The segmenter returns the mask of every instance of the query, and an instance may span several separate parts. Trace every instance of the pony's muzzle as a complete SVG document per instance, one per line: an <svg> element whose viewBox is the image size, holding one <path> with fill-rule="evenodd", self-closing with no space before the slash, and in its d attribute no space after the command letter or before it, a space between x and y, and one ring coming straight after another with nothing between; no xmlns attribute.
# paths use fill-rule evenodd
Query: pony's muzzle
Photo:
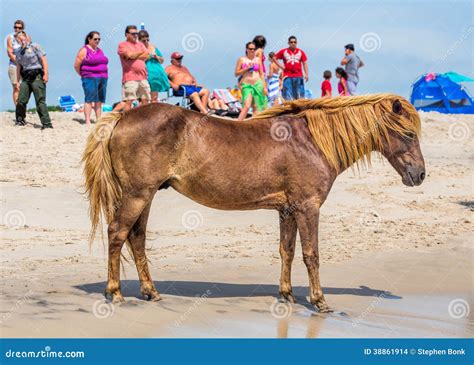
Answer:
<svg viewBox="0 0 474 365"><path fill-rule="evenodd" d="M420 179L420 183L423 182L423 181L425 177L425 171L424 171L422 172L421 172L419 177Z"/></svg>
<svg viewBox="0 0 474 365"><path fill-rule="evenodd" d="M408 186L419 186L424 180L426 176L425 166L416 167L414 166L409 166L406 172L406 176L403 177L403 183Z"/></svg>

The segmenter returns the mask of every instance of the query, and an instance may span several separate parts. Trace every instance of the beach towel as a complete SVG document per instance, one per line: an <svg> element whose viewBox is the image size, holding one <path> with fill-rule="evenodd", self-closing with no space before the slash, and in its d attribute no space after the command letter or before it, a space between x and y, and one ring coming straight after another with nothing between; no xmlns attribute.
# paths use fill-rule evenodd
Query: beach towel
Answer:
<svg viewBox="0 0 474 365"><path fill-rule="evenodd" d="M280 93L279 86L279 75L277 74L272 74L268 79L268 84L267 82L268 88L268 99L270 100L274 100L278 97Z"/></svg>
<svg viewBox="0 0 474 365"><path fill-rule="evenodd" d="M262 80L258 79L255 84L242 83L242 102L244 103L247 99L250 94L253 98L253 102L257 106L258 111L262 111L266 109L267 105L267 99L264 93L264 89Z"/></svg>

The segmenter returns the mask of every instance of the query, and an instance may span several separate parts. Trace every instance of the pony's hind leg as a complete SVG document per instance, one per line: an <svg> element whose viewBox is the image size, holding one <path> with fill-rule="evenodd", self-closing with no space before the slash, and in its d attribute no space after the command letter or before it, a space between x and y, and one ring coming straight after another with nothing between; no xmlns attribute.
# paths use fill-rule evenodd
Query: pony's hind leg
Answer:
<svg viewBox="0 0 474 365"><path fill-rule="evenodd" d="M295 252L295 247L297 228L296 220L293 214L280 211L279 215L280 223L280 244L281 266L281 271L279 291L281 300L287 300L294 303L295 301L292 291L291 280L291 267Z"/></svg>
<svg viewBox="0 0 474 365"><path fill-rule="evenodd" d="M122 302L124 301L120 288L120 256L123 245L128 236L131 229L150 200L148 196L139 196L135 195L134 197L126 196L123 197L118 211L108 228L109 253L108 264L108 281L105 292L106 297L110 294L112 302Z"/></svg>
<svg viewBox="0 0 474 365"><path fill-rule="evenodd" d="M131 230L128 237L137 269L140 282L140 290L145 299L153 301L157 301L161 300L160 293L156 290L149 271L147 259L145 251L146 237L146 231L147 223L152 202L150 201L143 211Z"/></svg>

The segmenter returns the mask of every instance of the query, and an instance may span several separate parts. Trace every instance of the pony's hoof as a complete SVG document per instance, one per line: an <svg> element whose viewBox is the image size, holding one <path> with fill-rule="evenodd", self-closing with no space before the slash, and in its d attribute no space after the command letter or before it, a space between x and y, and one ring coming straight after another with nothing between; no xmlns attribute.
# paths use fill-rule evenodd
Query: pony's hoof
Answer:
<svg viewBox="0 0 474 365"><path fill-rule="evenodd" d="M117 293L112 295L112 303L115 304L120 304L125 302L124 298L123 298L122 294L118 293L117 295Z"/></svg>
<svg viewBox="0 0 474 365"><path fill-rule="evenodd" d="M287 302L295 304L294 303L296 302L294 297L292 293L291 292L289 293L280 293L280 295L278 299L279 302L283 303L287 303Z"/></svg>
<svg viewBox="0 0 474 365"><path fill-rule="evenodd" d="M319 311L319 313L330 313L334 312L333 309L332 309L326 304L322 304L324 305L317 305L317 307Z"/></svg>
<svg viewBox="0 0 474 365"><path fill-rule="evenodd" d="M108 293L106 290L104 293L104 297L107 302L112 302L112 298L113 298L111 293Z"/></svg>
<svg viewBox="0 0 474 365"><path fill-rule="evenodd" d="M154 292L156 293L146 293L142 294L144 299L148 301L154 302L158 302L158 301L162 300L162 298L158 292Z"/></svg>
<svg viewBox="0 0 474 365"><path fill-rule="evenodd" d="M106 292L104 294L106 300L114 304L117 304L125 302L125 301L121 293L119 292L112 293Z"/></svg>

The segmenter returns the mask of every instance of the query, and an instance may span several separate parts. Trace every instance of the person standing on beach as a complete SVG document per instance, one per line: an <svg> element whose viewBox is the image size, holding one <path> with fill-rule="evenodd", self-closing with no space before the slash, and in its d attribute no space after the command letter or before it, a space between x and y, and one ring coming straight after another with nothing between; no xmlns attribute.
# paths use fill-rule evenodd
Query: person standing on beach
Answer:
<svg viewBox="0 0 474 365"><path fill-rule="evenodd" d="M46 103L46 85L48 81L48 65L45 53L38 44L30 42L29 36L23 31L20 31L15 34L15 39L21 46L14 51L17 71L17 79L21 81L19 89L19 93L16 106L16 126L25 126L26 111L27 105L32 92L35 99L37 111L42 124L41 130L53 128Z"/></svg>
<svg viewBox="0 0 474 365"><path fill-rule="evenodd" d="M360 58L355 53L355 49L353 44L346 44L345 47L345 56L342 60L341 63L345 68L347 75L347 87L349 95L356 95L357 87L359 80L359 76L358 72L359 68L364 66L364 64Z"/></svg>
<svg viewBox="0 0 474 365"><path fill-rule="evenodd" d="M264 77L266 77L267 76L265 63L266 59L265 52L264 54L265 47L267 42L265 37L262 35L256 35L252 41L255 45L256 49L255 55L260 58L262 62L262 66Z"/></svg>
<svg viewBox="0 0 474 365"><path fill-rule="evenodd" d="M16 104L19 92L19 84L20 80L17 79L17 75L16 58L14 52L21 47L15 37L16 32L24 31L25 25L22 20L16 20L13 27L14 31L15 32L8 35L6 40L7 44L7 52L9 59L8 74L13 90L12 96L14 104Z"/></svg>
<svg viewBox="0 0 474 365"><path fill-rule="evenodd" d="M306 97L305 96L305 91L304 82L308 82L309 77L306 53L297 47L297 40L295 36L290 36L288 40L288 48L280 50L272 59L283 71L283 78L284 76L282 93L285 100L292 100ZM283 60L284 66L283 66L276 60Z"/></svg>
<svg viewBox="0 0 474 365"><path fill-rule="evenodd" d="M146 62L146 64L148 75L148 79L151 89L151 102L157 102L158 100L159 92L168 92L170 88L169 80L164 69L162 65L164 61L163 55L157 47L150 42L149 33L145 30L140 30L139 35L139 40L144 44L147 49L149 53L149 58Z"/></svg>
<svg viewBox="0 0 474 365"><path fill-rule="evenodd" d="M269 71L267 80L268 94L268 106L273 106L281 104L281 98L282 80L283 82L282 75L280 68L271 60L274 58L274 52L270 52L269 55L270 62L269 67Z"/></svg>
<svg viewBox="0 0 474 365"><path fill-rule="evenodd" d="M252 107L254 115L266 109L267 105L267 91L265 78L264 76L262 62L260 58L256 56L256 45L252 42L248 42L246 45L246 55L238 59L235 69L235 76L240 78L242 86L242 109L237 120L243 120L246 116L251 106Z"/></svg>
<svg viewBox="0 0 474 365"><path fill-rule="evenodd" d="M325 72L324 70L323 76L324 80L321 85L321 90L322 92L321 97L332 97L332 88L330 80L332 76L332 75L331 71L327 70Z"/></svg>
<svg viewBox="0 0 474 365"><path fill-rule="evenodd" d="M338 87L338 91L340 96L346 96L350 95L347 86L347 78L348 78L347 74L343 68L339 67L335 69L336 76L339 80Z"/></svg>
<svg viewBox="0 0 474 365"><path fill-rule="evenodd" d="M121 61L123 72L122 82L125 106L125 111L131 109L133 100L140 100L142 105L147 104L151 97L151 92L150 85L147 79L148 75L145 61L149 59L149 53L147 48L142 42L138 42L138 31L136 25L128 25L125 30L126 41L119 43L118 49L118 54Z"/></svg>
<svg viewBox="0 0 474 365"><path fill-rule="evenodd" d="M84 111L86 125L91 125L90 117L93 104L97 121L100 118L102 110L102 103L105 103L108 77L108 59L103 52L98 46L100 42L100 32L92 31L85 37L85 44L78 52L74 65L76 72L81 76L83 89L85 94Z"/></svg>

